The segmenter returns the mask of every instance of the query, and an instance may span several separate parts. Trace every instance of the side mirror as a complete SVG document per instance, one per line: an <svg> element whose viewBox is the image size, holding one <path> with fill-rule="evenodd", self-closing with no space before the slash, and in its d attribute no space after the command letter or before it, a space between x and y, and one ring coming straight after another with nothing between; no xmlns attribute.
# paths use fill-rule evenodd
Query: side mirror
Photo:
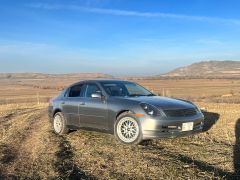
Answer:
<svg viewBox="0 0 240 180"><path fill-rule="evenodd" d="M99 93L94 93L90 95L92 96L90 97L95 98L102 98L102 95Z"/></svg>

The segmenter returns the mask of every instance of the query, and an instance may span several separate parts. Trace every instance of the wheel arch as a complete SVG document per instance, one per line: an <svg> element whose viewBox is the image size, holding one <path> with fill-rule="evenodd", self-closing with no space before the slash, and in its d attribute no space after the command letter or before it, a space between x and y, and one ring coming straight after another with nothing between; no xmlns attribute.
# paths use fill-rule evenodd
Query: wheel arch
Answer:
<svg viewBox="0 0 240 180"><path fill-rule="evenodd" d="M52 117L54 117L56 113L61 112L63 111L59 108L56 108L53 112Z"/></svg>
<svg viewBox="0 0 240 180"><path fill-rule="evenodd" d="M126 110L122 110L120 111L116 114L115 121L116 121L118 117L124 113L129 113L129 112L133 113L133 111L125 109Z"/></svg>

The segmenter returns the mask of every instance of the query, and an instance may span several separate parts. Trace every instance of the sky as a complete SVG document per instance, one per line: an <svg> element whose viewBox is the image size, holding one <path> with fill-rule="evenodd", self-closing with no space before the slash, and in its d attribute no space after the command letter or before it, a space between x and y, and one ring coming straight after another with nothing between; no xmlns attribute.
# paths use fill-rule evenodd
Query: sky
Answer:
<svg viewBox="0 0 240 180"><path fill-rule="evenodd" d="M240 0L234 0L113 0L10 0L0 0L0 72L30 72L53 73L69 73L96 72L117 75L155 75L167 72L175 68L201 61L216 60L240 60Z"/></svg>

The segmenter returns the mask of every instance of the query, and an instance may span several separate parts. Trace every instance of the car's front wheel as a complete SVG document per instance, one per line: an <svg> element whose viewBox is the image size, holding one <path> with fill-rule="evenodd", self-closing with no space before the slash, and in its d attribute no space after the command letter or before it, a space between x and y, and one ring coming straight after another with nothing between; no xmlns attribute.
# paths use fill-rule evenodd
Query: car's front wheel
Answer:
<svg viewBox="0 0 240 180"><path fill-rule="evenodd" d="M117 121L116 121L114 130L115 136L121 143L128 144L139 144L142 140L142 136L141 127L138 121L134 115L134 114L128 112L121 115L117 118Z"/></svg>
<svg viewBox="0 0 240 180"><path fill-rule="evenodd" d="M61 112L59 112L55 114L53 120L53 128L55 133L60 134L60 135L65 134L69 132L69 129L67 128L65 118Z"/></svg>

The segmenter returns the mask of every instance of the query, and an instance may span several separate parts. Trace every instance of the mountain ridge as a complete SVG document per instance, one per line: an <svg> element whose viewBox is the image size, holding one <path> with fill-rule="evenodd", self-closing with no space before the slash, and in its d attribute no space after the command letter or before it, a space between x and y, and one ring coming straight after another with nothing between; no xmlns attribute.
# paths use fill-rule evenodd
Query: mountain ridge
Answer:
<svg viewBox="0 0 240 180"><path fill-rule="evenodd" d="M24 73L0 73L0 79L36 79L53 78L61 78L59 77L66 78L82 78L86 79L93 78L113 78L114 76L108 74L100 73L67 73L59 74L43 73L28 72Z"/></svg>
<svg viewBox="0 0 240 180"><path fill-rule="evenodd" d="M114 79L117 78L131 78L135 79L142 78L194 78L240 78L240 61L235 61L227 60L223 61L211 60L209 61L202 61L191 64L186 66L180 67L168 72L168 73L152 76L140 76L136 77L128 76L114 76L110 74L102 73L64 73L60 74L46 73L27 72L19 73L0 73L0 79L34 79L57 78L75 78L88 79L105 78L109 79L110 78Z"/></svg>
<svg viewBox="0 0 240 180"><path fill-rule="evenodd" d="M210 60L212 61L203 61L191 64L191 65L186 66L177 68L167 73L160 75L160 77L167 77L171 78L176 77L190 77L197 78L195 77L210 78L228 78L232 77L233 78L240 77L240 61L232 61L228 60L224 61Z"/></svg>

